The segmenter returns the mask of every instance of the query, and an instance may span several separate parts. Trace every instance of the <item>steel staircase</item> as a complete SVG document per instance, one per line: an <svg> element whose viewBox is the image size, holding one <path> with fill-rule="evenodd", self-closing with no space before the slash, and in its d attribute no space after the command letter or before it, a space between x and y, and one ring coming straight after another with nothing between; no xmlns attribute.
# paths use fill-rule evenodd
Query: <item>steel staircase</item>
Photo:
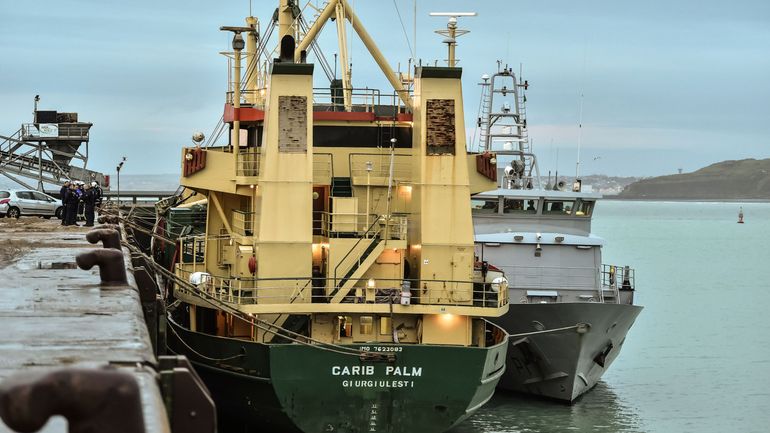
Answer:
<svg viewBox="0 0 770 433"><path fill-rule="evenodd" d="M352 183L350 177L332 177L331 194L332 197L352 197Z"/></svg>

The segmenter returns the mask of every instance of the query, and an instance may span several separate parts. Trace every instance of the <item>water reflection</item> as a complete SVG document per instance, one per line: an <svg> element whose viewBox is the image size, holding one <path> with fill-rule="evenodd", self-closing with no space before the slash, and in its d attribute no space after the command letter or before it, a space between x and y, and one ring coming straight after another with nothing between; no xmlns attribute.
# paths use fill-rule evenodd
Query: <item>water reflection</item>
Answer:
<svg viewBox="0 0 770 433"><path fill-rule="evenodd" d="M524 432L528 433L574 431L589 431L633 433L643 431L641 420L631 404L624 401L605 382L599 382L592 391L583 396L573 405L516 394L497 391L495 397L470 419L451 431L453 433L513 433Z"/></svg>

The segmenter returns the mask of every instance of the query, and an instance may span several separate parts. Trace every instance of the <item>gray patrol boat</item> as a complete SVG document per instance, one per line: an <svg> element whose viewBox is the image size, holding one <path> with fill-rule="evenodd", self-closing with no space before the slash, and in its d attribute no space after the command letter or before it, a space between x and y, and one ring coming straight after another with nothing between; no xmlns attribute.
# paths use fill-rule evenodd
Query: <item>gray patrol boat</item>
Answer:
<svg viewBox="0 0 770 433"><path fill-rule="evenodd" d="M505 164L499 174L500 189L473 196L472 202L477 256L486 279L491 280L504 273L508 281L509 313L495 320L511 334L506 371L498 386L503 389L527 393L572 402L594 386L618 355L628 332L643 307L634 305L634 271L628 267L603 264L600 252L605 240L591 233L591 217L600 194L584 192L580 180L568 186L557 179L542 186L535 155L530 151L525 112L527 82L519 80L508 67L491 76L482 77L482 106L479 118L480 146L497 157L499 164Z"/></svg>

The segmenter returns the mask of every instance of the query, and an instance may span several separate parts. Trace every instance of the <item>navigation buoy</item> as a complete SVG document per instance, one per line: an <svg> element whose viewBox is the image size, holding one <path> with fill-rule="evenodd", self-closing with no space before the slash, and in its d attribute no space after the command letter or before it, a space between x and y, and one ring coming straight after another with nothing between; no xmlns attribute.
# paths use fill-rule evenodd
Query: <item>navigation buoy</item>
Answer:
<svg viewBox="0 0 770 433"><path fill-rule="evenodd" d="M742 206L739 210L738 217L738 221L736 221L740 224L743 224L744 222L744 214L742 208Z"/></svg>

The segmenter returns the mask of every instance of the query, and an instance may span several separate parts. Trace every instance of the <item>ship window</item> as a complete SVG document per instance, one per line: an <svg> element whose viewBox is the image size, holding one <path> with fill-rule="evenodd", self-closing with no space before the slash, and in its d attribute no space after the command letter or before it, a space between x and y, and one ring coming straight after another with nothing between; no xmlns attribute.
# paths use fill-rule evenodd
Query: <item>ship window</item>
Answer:
<svg viewBox="0 0 770 433"><path fill-rule="evenodd" d="M391 321L390 317L380 317L379 330L380 335L389 335L391 332Z"/></svg>
<svg viewBox="0 0 770 433"><path fill-rule="evenodd" d="M558 200L545 200L543 208L543 214L549 215L559 214L563 214L570 215L574 207L575 203L574 201Z"/></svg>
<svg viewBox="0 0 770 433"><path fill-rule="evenodd" d="M577 208L575 216L590 217L595 203L594 201L580 201Z"/></svg>
<svg viewBox="0 0 770 433"><path fill-rule="evenodd" d="M337 316L337 321L339 332L339 337L342 338L352 337L353 323L351 316Z"/></svg>
<svg viewBox="0 0 770 433"><path fill-rule="evenodd" d="M538 204L537 200L511 199L506 198L504 201L504 213L525 213L534 214L537 212L537 208Z"/></svg>
<svg viewBox="0 0 770 433"><path fill-rule="evenodd" d="M471 200L472 208L472 213L481 214L494 214L498 213L499 201L496 197L495 199L475 199Z"/></svg>
<svg viewBox="0 0 770 433"><path fill-rule="evenodd" d="M373 316L361 316L359 319L359 333L365 335L372 334L373 330Z"/></svg>

